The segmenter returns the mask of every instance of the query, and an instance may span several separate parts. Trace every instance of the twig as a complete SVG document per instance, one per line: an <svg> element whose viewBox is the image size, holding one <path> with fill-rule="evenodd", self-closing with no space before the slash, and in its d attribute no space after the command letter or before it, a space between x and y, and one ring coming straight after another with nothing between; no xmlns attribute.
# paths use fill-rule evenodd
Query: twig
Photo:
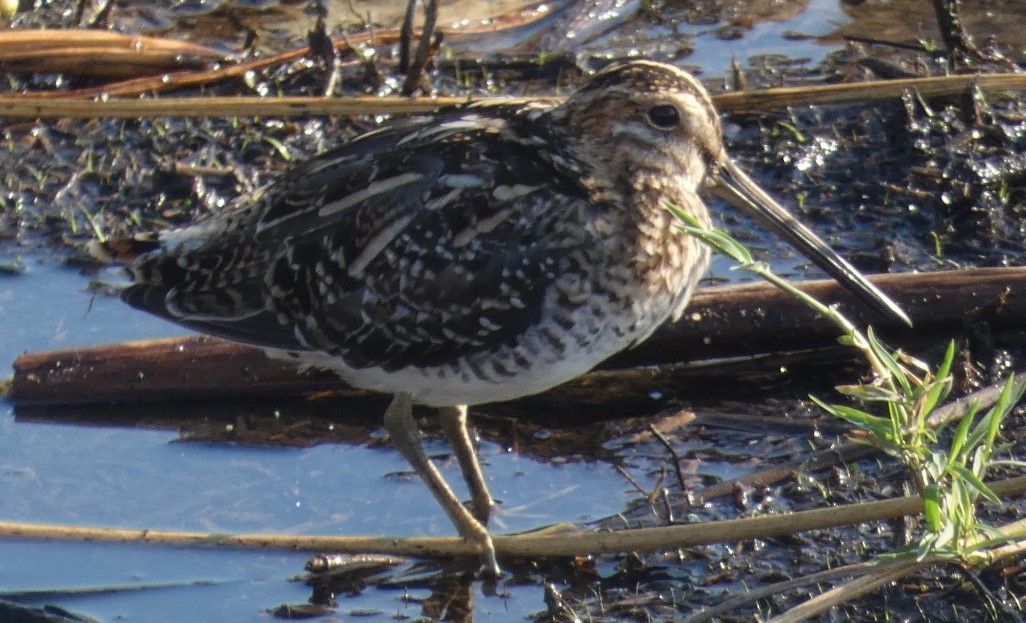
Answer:
<svg viewBox="0 0 1026 623"><path fill-rule="evenodd" d="M652 497L652 493L644 489L644 487L621 465L615 465L614 467L619 474L640 494L651 502Z"/></svg>
<svg viewBox="0 0 1026 623"><path fill-rule="evenodd" d="M535 532L513 535L496 535L493 539L497 553L504 556L531 557L572 556L590 553L658 551L705 544L768 537L892 518L922 511L922 499L917 496L818 509L794 513L683 525L615 531L564 533ZM241 549L274 549L328 552L370 553L427 557L476 557L474 547L460 538L420 537L416 538L295 536L268 534L215 534L175 531L104 528L0 522L0 538L156 544L195 547L229 547ZM1010 497L1026 492L1026 477L1018 477L989 483L990 488L999 496Z"/></svg>
<svg viewBox="0 0 1026 623"><path fill-rule="evenodd" d="M997 402L1004 388L1004 383L997 383L989 386L955 400L936 409L931 415L927 423L930 428L938 428L962 418L974 404L981 410L990 408Z"/></svg>
<svg viewBox="0 0 1026 623"><path fill-rule="evenodd" d="M398 67L399 71L405 74L409 72L411 56L410 53L413 35L413 25L415 17L417 0L408 0L407 6L399 32L399 62Z"/></svg>
<svg viewBox="0 0 1026 623"><path fill-rule="evenodd" d="M957 1L945 0L933 0L934 13L937 19L940 32L947 54L964 58L978 55L978 51L962 24L958 8Z"/></svg>
<svg viewBox="0 0 1026 623"><path fill-rule="evenodd" d="M715 605L704 609L684 619L679 623L703 623L716 617L767 597L805 586L838 580L844 578L863 574L880 566L874 563L864 562L821 571L790 580L774 583L733 596Z"/></svg>
<svg viewBox="0 0 1026 623"><path fill-rule="evenodd" d="M325 97L331 97L340 78L338 53L328 34L326 22L328 11L323 1L315 0L312 3L316 16L314 28L306 34L311 57L319 59L323 63L327 76L325 83L324 93Z"/></svg>
<svg viewBox="0 0 1026 623"><path fill-rule="evenodd" d="M410 96L414 94L425 81L423 73L429 59L431 48L431 43L434 37L438 11L438 0L425 0L424 9L425 17L416 52L408 65L402 91L403 95Z"/></svg>
<svg viewBox="0 0 1026 623"><path fill-rule="evenodd" d="M926 98L956 94L974 86L974 81L979 80L979 88L986 90L1020 90L1026 88L1026 74L999 74L998 73L933 77L800 87L777 88L720 94L712 97L719 111L777 109L793 106L800 106L879 101L898 98L907 90L913 90Z"/></svg>
<svg viewBox="0 0 1026 623"><path fill-rule="evenodd" d="M118 118L267 116L284 117L316 115L413 114L429 112L444 107L469 103L469 99L465 97L410 98L365 96L338 98L296 96L292 97L201 97L150 99L109 99L105 100L45 98L0 97L0 116L38 118L56 117L71 118ZM532 100L510 98L510 103L525 103Z"/></svg>
<svg viewBox="0 0 1026 623"><path fill-rule="evenodd" d="M403 97L351 97L328 100L320 97L191 97L156 99L118 99L114 96L135 94L141 90L156 90L161 86L148 77L108 86L110 98L95 100L100 93L93 90L30 96L12 95L0 96L0 116L38 118L116 118L277 116L388 114L413 114L430 112L441 108L470 102L521 103L560 98L501 98L435 97L414 99ZM924 97L930 97L957 94L976 84L980 89L992 91L1026 89L1026 74L981 74L970 76L950 76L769 89L720 94L712 97L719 111L766 110L800 106L879 101L899 98L907 89L914 89ZM165 74L164 88L194 86L208 82L213 78L208 73L224 73L226 77L234 77L283 61L280 56L277 60L261 59L219 69ZM289 53L289 59L302 55Z"/></svg>
<svg viewBox="0 0 1026 623"><path fill-rule="evenodd" d="M837 605L848 602L877 589L887 584L927 567L934 563L927 561L919 562L911 561L880 568L879 570L829 590L799 605L776 617L771 619L766 623L797 623L811 618Z"/></svg>
<svg viewBox="0 0 1026 623"><path fill-rule="evenodd" d="M684 475L681 466L681 460L677 452L663 434L656 428L654 424L649 424L648 428L669 453L672 459L672 463L678 480L678 484L682 492L686 493L689 489L686 483Z"/></svg>

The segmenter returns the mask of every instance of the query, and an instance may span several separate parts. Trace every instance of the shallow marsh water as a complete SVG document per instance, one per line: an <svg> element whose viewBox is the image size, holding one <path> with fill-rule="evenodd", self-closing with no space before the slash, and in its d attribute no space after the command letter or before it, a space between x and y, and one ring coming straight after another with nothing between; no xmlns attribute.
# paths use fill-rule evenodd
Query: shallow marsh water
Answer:
<svg viewBox="0 0 1026 623"><path fill-rule="evenodd" d="M62 408L58 423L40 423L34 418L16 418L11 403L2 402L0 416L0 516L4 521L187 531L341 535L451 535L452 527L422 483L410 477L407 463L388 447L340 444L293 448L179 442L178 432L107 426L93 420L74 426L75 408ZM311 589L296 579L310 554L82 543L47 543L0 540L0 594L27 604L54 604L104 620L253 622L267 618L263 609L309 601ZM558 522L585 522L621 512L638 494L613 465L622 463L644 483L652 486L664 458L659 452L617 439L608 443L613 461L576 460L574 447L558 460L541 461L484 441L479 448L493 492L503 505L492 526L502 531L527 530ZM115 299L85 290L89 279L50 259L29 260L26 274L0 277L0 325L9 329L0 341L0 357L10 361L22 352L182 334L178 327L129 309ZM796 452L793 439L740 434L718 436L726 443L715 451L698 438L677 447L681 455L702 463L698 471L705 479L722 480L749 472L751 455ZM431 595L427 588L368 589L357 596L339 597L339 612L380 613L371 621L420 616L418 601ZM501 585L502 598L480 595L475 608L480 621L517 621L545 609L544 596L538 585ZM462 489L458 470L448 461L442 467L449 480ZM445 453L446 445L437 439L428 442L428 453ZM146 405L138 405L139 418L145 422Z"/></svg>
<svg viewBox="0 0 1026 623"><path fill-rule="evenodd" d="M218 532L264 532L293 534L450 535L451 525L421 483L403 476L409 467L398 454L388 449L330 445L299 449L175 442L179 434L167 431L45 424L15 420L11 404L4 402L0 430L0 516L7 521ZM203 581L212 584L72 597L45 596L41 601L84 611L103 620L174 621L258 621L261 609L286 602L304 603L310 596L307 586L287 579L301 572L308 555L86 544L1 542L0 547L0 586L2 592ZM25 275L0 277L0 325L8 329L0 343L0 356L10 362L21 352L182 334L181 329L128 308L115 299L86 292L87 279L49 260L31 263ZM486 443L481 449L495 494L516 511L497 517L507 530L524 530L559 521L584 521L619 512L630 497L627 483L609 464L574 462L544 464ZM359 607L393 612L409 609L396 599L402 592L361 597ZM460 483L458 472L450 466L444 470L451 482ZM527 611L543 607L542 602L528 599ZM443 443L430 443L429 451L444 451ZM588 495L597 489L607 495Z"/></svg>
<svg viewBox="0 0 1026 623"><path fill-rule="evenodd" d="M10 402L0 401L0 516L1 520L221 532L269 532L293 534L450 535L453 529L426 489L408 476L408 465L391 449L373 444L342 444L297 448L252 447L230 444L181 443L177 431L99 426L93 419L76 426L16 417ZM0 540L0 591L49 591L21 598L32 604L55 604L107 621L215 621L229 623L268 620L265 610L284 603L301 604L310 599L310 588L290 578L301 572L307 554L226 551L98 544L36 543ZM112 298L87 292L89 278L59 264L41 247L23 252L29 265L25 275L0 275L0 361L11 361L22 352L183 334L177 327L132 310ZM624 462L649 487L655 482L662 459L655 451L631 449L625 441L609 442L610 460L580 461L572 449L558 461L541 461L505 449L505 444L485 441L480 449L492 490L504 503L495 526L502 531L523 530L561 521L585 521L621 512L638 495L613 466ZM847 7L836 0L810 0L783 19L757 22L729 42L708 34L726 22L694 26L694 52L683 61L700 67L708 77L725 73L732 58L779 52L819 60L835 47L787 34L825 35L848 23ZM691 438L677 449L700 475L711 480L731 478L752 469L766 454L785 454L806 442L798 436L718 433L715 451L701 438ZM371 589L339 598L339 613L320 620L360 618L377 621L422 617L419 601L429 597L428 588ZM523 621L547 609L540 582L507 582L499 584L500 597L486 595L474 584L476 616L478 621ZM59 591L102 586L138 588L74 595ZM719 260L712 271L715 277L731 278L725 262ZM451 483L461 483L456 468L448 463L443 467ZM444 454L446 445L432 439L428 452ZM616 47L616 32L596 44ZM794 259L779 259L786 273Z"/></svg>

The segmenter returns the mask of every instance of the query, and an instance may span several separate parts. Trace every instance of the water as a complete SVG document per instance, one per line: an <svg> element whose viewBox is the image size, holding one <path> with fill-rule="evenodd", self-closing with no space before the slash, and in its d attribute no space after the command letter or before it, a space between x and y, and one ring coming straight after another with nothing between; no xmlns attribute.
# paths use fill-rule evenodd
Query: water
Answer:
<svg viewBox="0 0 1026 623"><path fill-rule="evenodd" d="M0 402L0 519L12 521L196 531L343 535L451 535L453 527L418 480L393 476L409 468L396 451L349 445L323 445L310 448L276 448L178 442L178 432L18 421L9 402ZM283 603L304 603L311 597L306 585L288 579L302 570L307 554L242 552L103 544L39 543L0 540L0 591L16 591L177 582L184 586L82 596L46 596L32 603L53 603L106 620L243 622L266 619L261 610ZM89 279L54 262L30 260L26 275L0 277L0 360L11 361L23 352L183 334L180 328L131 309L116 300L85 291ZM631 496L628 484L610 465L584 462L542 463L486 442L480 450L493 491L506 510L495 519L500 530L523 530L561 521L581 521L619 512ZM344 609L372 609L391 614L416 608L401 602L402 591L371 591L344 602ZM508 620L522 620L523 613L543 608L540 591L532 587L518 591L519 608L508 613ZM445 468L450 482L462 483L456 468ZM428 452L444 452L444 443L431 441ZM588 494L597 489L609 493L603 497Z"/></svg>

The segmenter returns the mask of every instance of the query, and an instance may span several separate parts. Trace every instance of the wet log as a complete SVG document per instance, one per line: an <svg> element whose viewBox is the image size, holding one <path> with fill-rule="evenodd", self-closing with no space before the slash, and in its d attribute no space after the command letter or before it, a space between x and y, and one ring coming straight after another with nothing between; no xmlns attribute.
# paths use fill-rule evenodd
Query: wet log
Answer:
<svg viewBox="0 0 1026 623"><path fill-rule="evenodd" d="M836 344L838 329L791 295L763 282L699 290L680 322L665 325L648 341L607 361L612 367L628 367L649 364L740 357L769 353L797 352ZM912 328L882 317L864 306L850 293L832 280L819 280L796 283L799 288L825 303L836 303L844 314L858 326L872 326L878 334L899 345L923 338L962 334L971 323L985 323L995 332L1026 329L1026 266L917 273L873 275L869 279L895 301L913 321Z"/></svg>
<svg viewBox="0 0 1026 623"><path fill-rule="evenodd" d="M261 350L209 337L193 336L24 354L15 361L10 398L17 405L67 404L143 400L301 394L310 392L354 390L328 372L298 370L294 363L271 359ZM642 345L609 359L602 367L608 369L647 365L741 358L770 353L786 353L836 347L837 328L792 297L764 283L700 289L681 321L664 326ZM961 334L970 323L985 323L994 331L1020 330L1026 327L1026 268L995 268L915 274L878 275L871 279L910 315L916 328L908 329L867 312L833 281L809 281L798 285L824 302L836 302L855 323L871 324L894 345L910 340Z"/></svg>

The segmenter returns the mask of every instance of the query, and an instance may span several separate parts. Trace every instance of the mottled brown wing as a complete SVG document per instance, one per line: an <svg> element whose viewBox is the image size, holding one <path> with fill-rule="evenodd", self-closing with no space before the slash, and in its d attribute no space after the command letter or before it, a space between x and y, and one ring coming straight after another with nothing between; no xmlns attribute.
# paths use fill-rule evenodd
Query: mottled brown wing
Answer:
<svg viewBox="0 0 1026 623"><path fill-rule="evenodd" d="M208 239L183 245L174 267L163 270L164 283L130 287L124 298L132 304L198 330L241 341L280 348L322 350L339 356L351 367L379 366L389 369L449 362L468 354L512 341L538 319L545 294L575 238L564 234L583 215L587 194L572 174L563 174L567 159L552 164L550 136L540 139L521 128L539 128L537 117L526 125L515 115L476 111L380 131L302 164L266 190L257 202L209 228Z"/></svg>

